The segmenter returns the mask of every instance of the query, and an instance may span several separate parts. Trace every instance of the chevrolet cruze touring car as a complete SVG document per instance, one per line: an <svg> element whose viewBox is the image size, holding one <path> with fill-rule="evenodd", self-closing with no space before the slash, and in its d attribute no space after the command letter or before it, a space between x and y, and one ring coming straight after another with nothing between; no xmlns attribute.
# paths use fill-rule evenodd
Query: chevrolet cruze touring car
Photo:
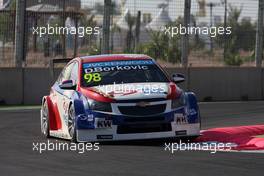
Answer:
<svg viewBox="0 0 264 176"><path fill-rule="evenodd" d="M171 78L151 57L144 55L102 55L82 57L72 59L64 68L56 81L52 87L48 96L44 96L42 100L41 115L41 132L47 137L51 136L71 140L75 142L84 142L122 140L147 139L181 137L192 137L199 136L200 132L200 118L199 109L195 95L191 92L185 92L176 85L176 84L184 81L184 76L180 74L174 74Z"/></svg>

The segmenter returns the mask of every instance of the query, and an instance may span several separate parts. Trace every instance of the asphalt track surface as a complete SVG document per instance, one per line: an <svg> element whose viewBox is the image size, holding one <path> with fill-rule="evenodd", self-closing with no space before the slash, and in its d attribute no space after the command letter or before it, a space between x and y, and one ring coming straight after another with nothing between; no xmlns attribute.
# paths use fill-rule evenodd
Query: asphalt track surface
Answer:
<svg viewBox="0 0 264 176"><path fill-rule="evenodd" d="M82 154L72 151L47 151L41 154L33 150L33 142L46 142L47 140L40 135L39 110L0 110L0 135L1 139L0 148L0 176L13 176L20 175L31 176L54 175L59 176L72 175L77 176L81 175L86 176L95 176L99 175L116 176L123 175L128 176L132 175L143 176L152 176L201 175L215 176L226 175L242 176L246 175L251 176L263 175L264 171L263 167L264 159L264 154L260 153L245 153L219 152L212 154L207 151L183 151L172 154L164 150L164 141L126 142L100 144L100 151L89 151ZM219 103L201 104L200 106L203 119L203 129L218 127L248 125L264 124L264 102L240 102L235 103ZM51 139L52 142L58 139ZM57 142L66 142L59 140Z"/></svg>

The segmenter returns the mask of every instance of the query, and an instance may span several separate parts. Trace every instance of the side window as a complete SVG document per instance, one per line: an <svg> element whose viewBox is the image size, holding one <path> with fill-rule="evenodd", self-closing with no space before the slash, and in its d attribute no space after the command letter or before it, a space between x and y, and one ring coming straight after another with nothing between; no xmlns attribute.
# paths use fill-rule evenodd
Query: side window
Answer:
<svg viewBox="0 0 264 176"><path fill-rule="evenodd" d="M78 64L79 63L75 62L72 68L71 75L70 79L73 80L74 83L77 83L78 81Z"/></svg>

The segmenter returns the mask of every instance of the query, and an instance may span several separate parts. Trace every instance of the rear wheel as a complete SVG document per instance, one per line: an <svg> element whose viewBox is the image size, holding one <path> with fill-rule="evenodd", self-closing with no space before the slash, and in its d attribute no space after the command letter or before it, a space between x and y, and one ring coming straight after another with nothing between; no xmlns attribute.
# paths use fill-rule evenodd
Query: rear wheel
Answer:
<svg viewBox="0 0 264 176"><path fill-rule="evenodd" d="M77 142L76 135L76 130L75 115L75 111L73 105L70 105L68 115L68 128L69 134L71 138L72 143L73 142Z"/></svg>
<svg viewBox="0 0 264 176"><path fill-rule="evenodd" d="M50 133L49 120L49 113L47 101L45 101L44 105L43 103L41 114L42 112L41 117L41 128L42 134L46 137L50 137Z"/></svg>

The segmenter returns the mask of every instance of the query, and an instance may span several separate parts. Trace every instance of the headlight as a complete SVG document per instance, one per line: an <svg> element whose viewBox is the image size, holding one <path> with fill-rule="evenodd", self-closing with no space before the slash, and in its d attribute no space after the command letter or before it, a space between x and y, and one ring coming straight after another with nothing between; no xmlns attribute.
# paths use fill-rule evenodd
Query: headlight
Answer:
<svg viewBox="0 0 264 176"><path fill-rule="evenodd" d="M100 102L94 100L88 99L88 108L92 110L107 112L112 112L111 104L110 103Z"/></svg>
<svg viewBox="0 0 264 176"><path fill-rule="evenodd" d="M184 93L181 93L180 97L176 99L173 99L172 101L171 108L174 109L184 106L185 102L184 95Z"/></svg>

